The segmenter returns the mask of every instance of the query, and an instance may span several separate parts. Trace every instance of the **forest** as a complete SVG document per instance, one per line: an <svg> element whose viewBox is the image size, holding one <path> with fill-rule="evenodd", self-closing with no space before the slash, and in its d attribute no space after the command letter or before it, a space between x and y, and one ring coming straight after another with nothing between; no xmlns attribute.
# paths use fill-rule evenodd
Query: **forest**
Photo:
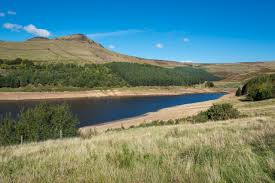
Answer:
<svg viewBox="0 0 275 183"><path fill-rule="evenodd" d="M76 64L37 64L29 60L23 60L19 58L14 60L0 60L0 88L17 88L24 87L31 85L35 87L40 86L55 86L66 87L89 88L111 88L127 86L188 86L205 82L206 81L213 81L221 79L206 71L201 69L189 67L166 68L144 64L130 63L121 63L95 64L78 65Z"/></svg>
<svg viewBox="0 0 275 183"><path fill-rule="evenodd" d="M173 85L178 86L188 86L201 83L205 81L214 81L219 79L219 78L209 73L204 70L190 67L177 67L172 69L170 68L166 68L149 65L145 64L127 63L123 63L114 62L105 65L112 70L112 71L120 76L125 80L132 86L169 86Z"/></svg>

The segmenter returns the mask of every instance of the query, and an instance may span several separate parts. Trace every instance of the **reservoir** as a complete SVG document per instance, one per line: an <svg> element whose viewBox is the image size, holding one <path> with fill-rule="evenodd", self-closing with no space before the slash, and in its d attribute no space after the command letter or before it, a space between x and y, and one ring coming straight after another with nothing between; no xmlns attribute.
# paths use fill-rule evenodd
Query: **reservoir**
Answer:
<svg viewBox="0 0 275 183"><path fill-rule="evenodd" d="M95 98L91 98L55 100L50 100L46 102L51 103L65 103L69 104L73 113L79 118L80 122L79 127L103 123L137 116L145 114L149 112L154 112L164 108L166 108L186 104L200 102L217 99L226 94L224 93L206 93L202 94L189 94L174 96L154 96L132 97L117 97ZM36 100L28 100L26 101L0 101L0 114L1 116L7 113L11 113L12 116L16 117L20 111L24 108L26 109L35 106L42 101Z"/></svg>

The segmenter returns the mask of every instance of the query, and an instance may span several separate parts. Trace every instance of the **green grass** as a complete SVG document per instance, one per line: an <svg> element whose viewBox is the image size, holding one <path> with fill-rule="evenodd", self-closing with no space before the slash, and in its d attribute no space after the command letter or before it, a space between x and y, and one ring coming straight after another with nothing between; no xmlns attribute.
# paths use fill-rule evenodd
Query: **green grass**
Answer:
<svg viewBox="0 0 275 183"><path fill-rule="evenodd" d="M164 126L153 126L145 128L132 128L127 130L115 131L100 134L96 133L88 139L75 138L60 140L51 140L44 142L5 147L0 147L0 177L3 182L275 182L275 121L271 112L264 113L267 108L274 108L274 99L258 102L242 102L235 99L230 101L243 113L250 112L245 118L195 124L185 122ZM258 116L253 114L259 112Z"/></svg>

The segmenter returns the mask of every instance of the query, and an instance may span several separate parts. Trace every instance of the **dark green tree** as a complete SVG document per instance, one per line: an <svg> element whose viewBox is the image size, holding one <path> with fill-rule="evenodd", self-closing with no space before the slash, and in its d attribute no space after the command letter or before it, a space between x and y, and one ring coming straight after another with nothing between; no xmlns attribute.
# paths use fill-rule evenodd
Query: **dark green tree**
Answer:
<svg viewBox="0 0 275 183"><path fill-rule="evenodd" d="M210 81L208 81L205 83L205 87L209 88L213 88L214 87L214 83Z"/></svg>
<svg viewBox="0 0 275 183"><path fill-rule="evenodd" d="M16 134L17 128L16 121L13 119L12 118L10 114L6 114L0 121L0 145L5 145L14 144L19 142L18 138L17 133Z"/></svg>
<svg viewBox="0 0 275 183"><path fill-rule="evenodd" d="M242 95L242 91L241 87L239 87L236 92L235 95L237 96L241 96Z"/></svg>

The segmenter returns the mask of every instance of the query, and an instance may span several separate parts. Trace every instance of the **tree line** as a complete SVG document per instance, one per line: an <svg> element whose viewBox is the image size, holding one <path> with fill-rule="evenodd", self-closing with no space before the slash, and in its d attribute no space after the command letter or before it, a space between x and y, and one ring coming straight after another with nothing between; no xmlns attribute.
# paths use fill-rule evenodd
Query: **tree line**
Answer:
<svg viewBox="0 0 275 183"><path fill-rule="evenodd" d="M132 86L169 86L173 85L178 86L188 86L201 83L205 81L212 81L220 79L204 70L190 67L186 67L166 68L145 64L129 63L122 63L114 62L106 64L111 70L120 76L125 80Z"/></svg>
<svg viewBox="0 0 275 183"><path fill-rule="evenodd" d="M34 64L30 61L23 60L20 62L11 61L11 63L5 62L0 65L5 72L0 74L0 87L6 87L15 88L24 87L31 84L36 86L40 85L63 86L67 86L83 88L108 87L119 87L127 85L125 81L115 74L108 68L101 65L94 64L82 65L84 66L73 64Z"/></svg>
<svg viewBox="0 0 275 183"><path fill-rule="evenodd" d="M212 81L220 79L204 70L190 67L165 68L146 64L128 63L89 64L84 65L70 64L36 64L29 60L16 59L14 60L0 60L0 87L15 88L24 87L29 85L40 86L38 85L47 86L55 86L87 88L119 87L128 86L168 86L172 85L177 86L188 86L201 83L205 81Z"/></svg>

